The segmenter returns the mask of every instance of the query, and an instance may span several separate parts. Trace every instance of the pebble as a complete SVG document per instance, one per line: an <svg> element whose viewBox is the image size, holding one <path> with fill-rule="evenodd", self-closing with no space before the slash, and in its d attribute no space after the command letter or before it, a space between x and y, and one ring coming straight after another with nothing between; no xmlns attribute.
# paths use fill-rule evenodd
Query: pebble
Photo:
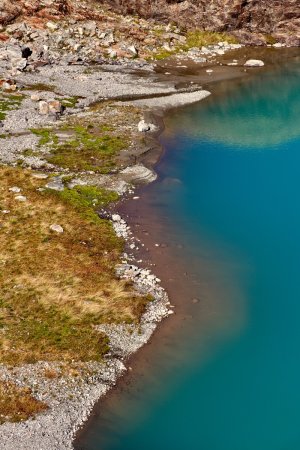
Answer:
<svg viewBox="0 0 300 450"><path fill-rule="evenodd" d="M63 227L58 224L51 224L53 225L49 225L51 226L49 227L51 231L53 231L57 233L63 233L64 231Z"/></svg>
<svg viewBox="0 0 300 450"><path fill-rule="evenodd" d="M15 200L22 202L26 202L27 201L27 197L22 195L17 195L19 196L15 196Z"/></svg>
<svg viewBox="0 0 300 450"><path fill-rule="evenodd" d="M32 176L37 179L47 179L48 177L48 175L43 173L33 173Z"/></svg>
<svg viewBox="0 0 300 450"><path fill-rule="evenodd" d="M21 188L15 186L10 188L9 187L9 191L15 193L17 193L21 192Z"/></svg>

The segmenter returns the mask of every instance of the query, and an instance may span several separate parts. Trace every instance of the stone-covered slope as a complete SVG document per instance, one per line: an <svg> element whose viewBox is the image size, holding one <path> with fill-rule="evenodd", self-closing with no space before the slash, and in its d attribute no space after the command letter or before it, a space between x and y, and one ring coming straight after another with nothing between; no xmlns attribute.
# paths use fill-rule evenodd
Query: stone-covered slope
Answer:
<svg viewBox="0 0 300 450"><path fill-rule="evenodd" d="M137 14L145 18L152 18L166 22L174 22L184 27L193 28L200 28L212 31L231 31L238 35L245 42L257 44L262 43L267 39L272 42L273 39L285 42L290 45L300 45L300 5L299 0L159 0L88 0L84 1L74 0L20 0L16 3L8 0L0 0L0 24L4 25L13 21L22 15L36 16L40 18L49 18L54 19L70 13L76 19L98 19L95 5L106 5L114 12L125 14Z"/></svg>
<svg viewBox="0 0 300 450"><path fill-rule="evenodd" d="M282 39L293 45L300 45L300 4L299 0L184 0L137 0L111 0L107 2L115 8L123 13L129 13L142 15L144 17L154 17L161 20L168 21L174 21L182 26L195 27L216 31L236 31L246 39L251 40L247 33L262 34L272 35L276 38Z"/></svg>

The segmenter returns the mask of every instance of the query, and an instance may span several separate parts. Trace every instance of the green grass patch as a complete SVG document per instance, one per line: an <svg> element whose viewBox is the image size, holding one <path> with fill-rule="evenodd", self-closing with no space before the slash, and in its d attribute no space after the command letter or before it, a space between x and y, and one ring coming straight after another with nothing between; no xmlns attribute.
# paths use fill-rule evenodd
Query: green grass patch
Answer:
<svg viewBox="0 0 300 450"><path fill-rule="evenodd" d="M165 48L161 48L156 52L151 55L151 58L157 60L163 60L174 55L178 53L179 49L178 48L174 48L174 50L166 50Z"/></svg>
<svg viewBox="0 0 300 450"><path fill-rule="evenodd" d="M80 212L83 217L97 224L101 220L96 212L96 210L118 200L119 196L116 192L107 190L93 186L81 186L77 185L71 189L66 189L63 191L54 191L64 202L73 206L76 210Z"/></svg>
<svg viewBox="0 0 300 450"><path fill-rule="evenodd" d="M192 48L200 48L203 46L211 45L226 41L231 44L238 43L238 40L233 36L227 33L223 33L215 32L200 30L195 30L187 32L186 37L186 44L179 44L170 50L168 50L162 47L158 51L151 54L151 59L162 60L175 55L183 51L187 51Z"/></svg>
<svg viewBox="0 0 300 450"><path fill-rule="evenodd" d="M57 145L58 143L58 138L52 129L42 128L38 129L31 129L30 131L34 134L40 138L39 141L39 147L46 145Z"/></svg>
<svg viewBox="0 0 300 450"><path fill-rule="evenodd" d="M237 39L233 36L227 33L223 33L215 32L200 30L194 30L187 33L187 40L186 45L188 48L199 47L216 44L219 42L223 42L225 41L231 44L238 43Z"/></svg>
<svg viewBox="0 0 300 450"><path fill-rule="evenodd" d="M39 91L54 92L56 88L56 86L55 85L40 83L35 83L33 84L27 85L22 89L24 90Z"/></svg>
<svg viewBox="0 0 300 450"><path fill-rule="evenodd" d="M22 95L12 94L0 94L0 120L5 120L5 119L7 112L14 110L19 109L24 98L26 98Z"/></svg>
<svg viewBox="0 0 300 450"><path fill-rule="evenodd" d="M62 99L60 98L56 98L56 100L59 100L64 107L68 107L75 108L78 101L80 97L76 96L72 96L74 97L67 97Z"/></svg>
<svg viewBox="0 0 300 450"><path fill-rule="evenodd" d="M61 144L56 144L52 145L51 154L47 158L48 162L63 168L68 168L73 171L93 171L99 173L108 173L115 168L115 158L120 151L128 146L129 142L126 137L116 136L108 132L100 132L102 130L92 129L88 126L76 125L73 127L68 126L63 129L73 134L70 140Z"/></svg>

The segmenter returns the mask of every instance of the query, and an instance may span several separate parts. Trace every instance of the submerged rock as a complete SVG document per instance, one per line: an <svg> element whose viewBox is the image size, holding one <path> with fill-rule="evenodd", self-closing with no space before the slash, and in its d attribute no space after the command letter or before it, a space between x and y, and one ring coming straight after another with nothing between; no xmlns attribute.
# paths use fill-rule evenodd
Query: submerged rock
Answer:
<svg viewBox="0 0 300 450"><path fill-rule="evenodd" d="M148 183L156 180L157 176L156 173L142 165L143 164L136 164L138 165L131 166L121 171L121 173L126 180L127 182L138 183Z"/></svg>

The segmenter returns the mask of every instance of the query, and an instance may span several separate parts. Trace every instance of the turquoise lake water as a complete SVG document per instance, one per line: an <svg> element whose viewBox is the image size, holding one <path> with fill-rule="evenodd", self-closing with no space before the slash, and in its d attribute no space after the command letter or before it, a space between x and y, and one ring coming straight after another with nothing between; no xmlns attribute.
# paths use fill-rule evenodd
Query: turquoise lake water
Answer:
<svg viewBox="0 0 300 450"><path fill-rule="evenodd" d="M160 176L159 181L148 188L147 198L156 214L166 218L171 240L183 243L182 256L185 266L202 279L199 288L199 310L167 343L168 349L149 362L152 372L130 388L95 418L79 445L86 450L300 450L300 59L293 62L249 79L220 84L213 96L199 104L173 112L166 118L166 130L161 139L166 150L157 168ZM211 316L218 316L218 325L201 326L201 308L209 310L209 299L201 301L201 285L217 284ZM206 260L207 269L202 268Z"/></svg>

